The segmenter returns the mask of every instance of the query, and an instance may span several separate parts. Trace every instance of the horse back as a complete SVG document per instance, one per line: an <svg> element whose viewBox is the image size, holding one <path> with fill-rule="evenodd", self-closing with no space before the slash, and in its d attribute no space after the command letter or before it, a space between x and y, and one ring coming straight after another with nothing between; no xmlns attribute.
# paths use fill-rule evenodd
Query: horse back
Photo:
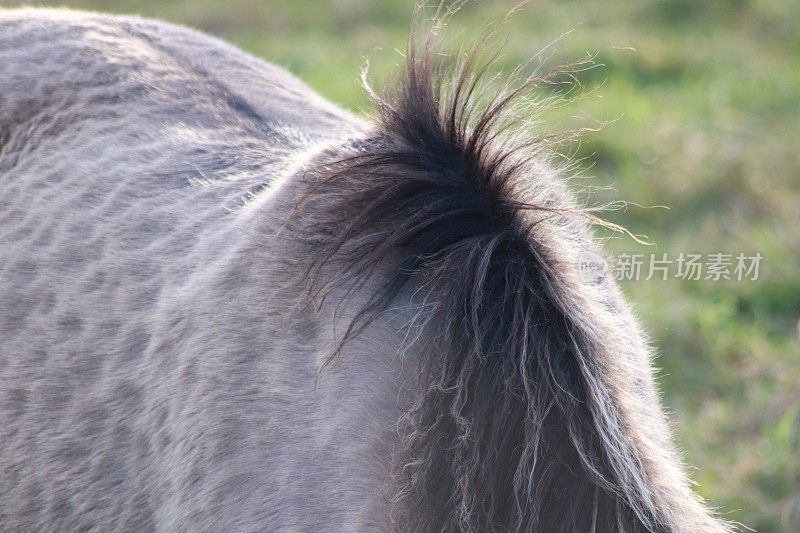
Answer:
<svg viewBox="0 0 800 533"><path fill-rule="evenodd" d="M268 235L283 204L265 204L255 215L245 205L289 174L293 163L316 145L362 128L356 120L319 97L286 72L191 30L149 21L55 10L0 11L0 443L0 525L11 530L74 530L84 528L142 530L219 529L232 524L242 531L292 522L286 499L308 498L312 491L334 490L335 474L320 482L307 473L305 449L286 450L285 441L304 442L319 420L335 420L338 413L323 411L314 388L315 364L293 355L304 346L313 355L315 321L292 319L265 305L281 282L273 275L282 253ZM290 476L298 490L272 494ZM323 457L332 443L318 440L313 456ZM298 409L306 415L305 427L295 427ZM305 514L296 523L311 527Z"/></svg>

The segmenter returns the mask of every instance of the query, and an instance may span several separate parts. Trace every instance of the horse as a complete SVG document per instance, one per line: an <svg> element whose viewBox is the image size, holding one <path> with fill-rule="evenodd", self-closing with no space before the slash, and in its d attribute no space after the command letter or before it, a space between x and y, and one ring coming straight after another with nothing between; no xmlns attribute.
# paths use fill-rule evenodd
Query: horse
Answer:
<svg viewBox="0 0 800 533"><path fill-rule="evenodd" d="M516 125L532 79L492 92L482 82L488 67L473 54L453 64L442 59L436 38L411 38L399 79L372 94L374 117L362 119L328 102L286 71L194 30L144 19L60 10L15 9L0 11L0 496L0 529L7 531L616 531L691 532L731 530L692 490L659 403L646 337L610 275L583 280L575 264L580 253L600 251L592 233L594 221L571 190L545 136L525 136Z"/></svg>

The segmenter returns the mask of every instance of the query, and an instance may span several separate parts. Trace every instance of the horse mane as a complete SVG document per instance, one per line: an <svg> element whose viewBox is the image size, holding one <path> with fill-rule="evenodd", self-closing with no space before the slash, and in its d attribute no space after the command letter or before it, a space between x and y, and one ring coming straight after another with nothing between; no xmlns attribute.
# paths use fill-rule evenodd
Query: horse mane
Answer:
<svg viewBox="0 0 800 533"><path fill-rule="evenodd" d="M492 60L480 60L478 48L454 63L437 51L432 30L422 44L411 34L401 83L380 93L369 89L377 111L373 132L313 168L314 182L297 206L315 211L305 233L313 242L313 255L305 275L322 298L332 286L346 286L351 295L364 289L383 264L392 267L358 310L334 355L408 292L416 326L427 333L412 347L419 356L419 396L403 420L401 444L395 456L389 494L394 526L402 531L723 531L730 527L713 517L691 490L669 437L652 381L649 350L612 280L582 281L577 273L577 253L593 248L590 230L593 217L577 205L553 166L553 136L525 136L519 119L537 111L529 98L533 88L563 76L565 69L548 76L513 78L497 92L487 80ZM336 275L327 280L322 274L331 264Z"/></svg>

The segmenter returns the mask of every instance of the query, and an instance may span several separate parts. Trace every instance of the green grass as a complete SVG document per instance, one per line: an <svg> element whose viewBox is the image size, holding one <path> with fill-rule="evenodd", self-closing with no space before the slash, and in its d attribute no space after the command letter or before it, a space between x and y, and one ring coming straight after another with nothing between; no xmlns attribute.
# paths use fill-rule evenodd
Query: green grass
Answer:
<svg viewBox="0 0 800 533"><path fill-rule="evenodd" d="M610 240L608 251L678 252L760 252L765 256L758 282L634 281L623 284L659 351L660 379L677 437L695 471L699 492L718 504L729 517L759 531L800 532L800 204L800 3L781 0L697 0L577 1L533 2L508 23L505 68L525 60L568 30L552 49L552 65L593 52L603 66L586 74L581 81L595 92L554 116L566 126L576 123L570 116L579 112L610 123L599 132L588 134L574 151L595 164L585 172L594 186L615 188L598 192L595 201L624 200L647 206L664 205L671 209L633 207L608 214L608 218L648 237L654 245L646 248L628 239ZM395 0L378 2L214 0L58 0L61 5L105 11L135 13L184 23L223 37L260 56L287 67L328 98L355 111L367 109L367 101L357 82L360 69L369 56L373 79L385 79L401 59L395 49L402 49L411 16L411 3ZM469 3L453 20L454 42L465 43L491 20L501 18L512 2Z"/></svg>

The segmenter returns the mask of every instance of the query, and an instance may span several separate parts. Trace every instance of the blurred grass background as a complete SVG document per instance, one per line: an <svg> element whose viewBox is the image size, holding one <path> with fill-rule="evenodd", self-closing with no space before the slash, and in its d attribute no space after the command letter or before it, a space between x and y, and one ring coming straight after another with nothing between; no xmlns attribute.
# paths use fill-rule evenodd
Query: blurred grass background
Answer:
<svg viewBox="0 0 800 533"><path fill-rule="evenodd" d="M568 109L610 123L598 132L586 135L574 151L589 162L590 185L614 188L597 192L595 201L622 200L670 209L633 207L606 216L647 237L654 245L645 248L629 239L610 240L608 250L676 255L681 252L759 252L764 256L758 281L633 281L623 284L659 351L660 381L676 433L701 494L718 504L727 516L761 532L800 532L800 155L800 3L783 0L597 0L531 1L501 32L509 37L501 67L514 67L571 29L551 50L553 66L592 53L603 66L585 74L580 80L594 93ZM355 111L368 110L367 100L358 83L359 71L368 55L373 80L386 80L400 60L411 17L413 3L400 0L369 1L145 0L55 0L57 5L119 13L135 13L190 25L220 36L263 58L285 66L328 98ZM457 46L474 38L489 20L500 20L515 2L469 2L452 20ZM26 5L48 5L52 2L27 1ZM2 6L19 5L9 0L0 0ZM574 125L563 112L564 125Z"/></svg>

